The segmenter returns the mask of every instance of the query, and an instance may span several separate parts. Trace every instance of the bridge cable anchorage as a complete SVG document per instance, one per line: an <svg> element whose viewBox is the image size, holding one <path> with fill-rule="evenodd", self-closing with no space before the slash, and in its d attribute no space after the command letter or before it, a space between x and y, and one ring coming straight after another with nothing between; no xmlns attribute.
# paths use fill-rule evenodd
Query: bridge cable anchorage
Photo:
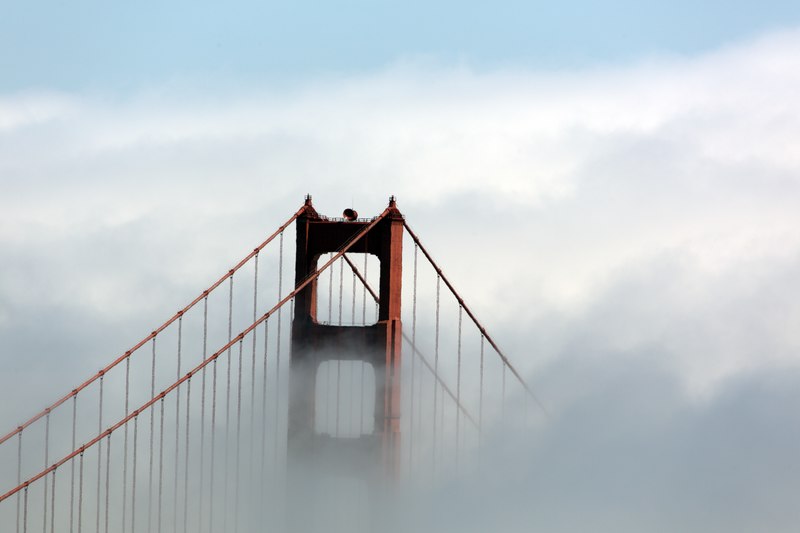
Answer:
<svg viewBox="0 0 800 533"><path fill-rule="evenodd" d="M494 350L528 394L535 402L546 418L550 418L549 413L541 401L522 377L504 353L495 342L471 310L457 291L444 274L442 270L427 250L422 244L419 238L416 234L410 227L404 218L403 223L404 227L426 257L437 273L461 306Z"/></svg>
<svg viewBox="0 0 800 533"><path fill-rule="evenodd" d="M182 309L175 314L129 350L102 369L101 373L94 374L69 393L63 396L45 409L36 414L15 429L0 437L0 445L21 431L45 416L48 410L52 412L67 401L73 396L99 379L101 375L108 372L150 341L153 337L167 328L181 316L192 308L254 257L256 250L262 250L284 231L295 219L306 211L307 207L304 205L296 212L272 234L224 275Z"/></svg>
<svg viewBox="0 0 800 533"><path fill-rule="evenodd" d="M38 480L63 464L84 453L102 439L125 425L144 411L151 408L156 402L161 402L162 414L164 398L170 393L177 388L192 375L197 373L205 366L215 360L232 347L234 343L257 327L285 304L293 300L296 295L320 275L346 252L390 212L387 208L343 244L339 251L317 271L306 276L294 289L254 323L243 330L235 339L228 342L211 356L205 359L193 369L191 373L185 375L169 386L156 396L147 401L138 409L126 416L100 435L95 437L78 449L74 450L53 465L33 476L23 483L0 495L0 502L18 493L25 487ZM163 428L161 434L161 464L159 468L163 469ZM162 473L158 474L161 482ZM163 492L159 487L159 495ZM163 414L161 420L163 426ZM163 499L159 497L159 503Z"/></svg>

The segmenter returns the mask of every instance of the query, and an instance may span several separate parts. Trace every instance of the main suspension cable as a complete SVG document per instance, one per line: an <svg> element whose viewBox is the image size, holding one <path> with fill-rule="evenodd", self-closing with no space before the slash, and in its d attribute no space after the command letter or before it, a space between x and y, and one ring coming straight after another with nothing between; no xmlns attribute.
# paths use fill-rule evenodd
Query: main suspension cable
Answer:
<svg viewBox="0 0 800 533"><path fill-rule="evenodd" d="M415 329L413 326L414 322L412 318L412 337L410 337L404 332L402 333L404 340L410 344L415 355L418 356L423 363L431 372L435 376L435 380L457 405L462 414L468 418L477 428L478 426L474 419L464 407L439 375L434 372L434 368L427 360L417 347L413 336ZM345 260L349 263L356 277L360 280L364 288L371 296L375 301L379 301L379 296L372 287L368 284L366 279L361 274L353 263L345 255Z"/></svg>
<svg viewBox="0 0 800 533"><path fill-rule="evenodd" d="M534 400L546 417L549 417L549 413L542 403L516 369L504 353L494 341L488 333L444 274L442 270L422 244L419 238L409 226L406 220L403 220L404 227L436 271L438 275L445 284L472 321L489 343L497 354L530 396Z"/></svg>
<svg viewBox="0 0 800 533"><path fill-rule="evenodd" d="M163 331L203 299L254 257L255 253L263 249L287 228L295 219L306 211L306 206L303 206L271 235L224 275L186 306L157 328L150 334L140 341L124 354L105 367L99 372L93 375L69 393L38 413L16 428L0 438L0 445L38 420L46 416L47 412L51 412L97 380L147 343L159 333Z"/></svg>
<svg viewBox="0 0 800 533"><path fill-rule="evenodd" d="M218 358L240 340L281 308L286 303L293 300L295 296L326 270L335 261L341 257L357 242L389 213L388 208L344 243L338 252L318 270L305 277L289 294L284 297L271 309L263 315L254 323L246 328L211 356L207 358L195 367L190 373L185 375L162 391L159 395L145 402L135 413L139 414L143 411L152 407L156 402L161 401L163 406L163 398L178 387L192 375L199 371L205 366ZM94 445L100 440L125 425L134 417L131 413L80 448L72 452L50 467L35 475L20 485L0 495L0 502L17 493L25 487L48 474L53 470Z"/></svg>

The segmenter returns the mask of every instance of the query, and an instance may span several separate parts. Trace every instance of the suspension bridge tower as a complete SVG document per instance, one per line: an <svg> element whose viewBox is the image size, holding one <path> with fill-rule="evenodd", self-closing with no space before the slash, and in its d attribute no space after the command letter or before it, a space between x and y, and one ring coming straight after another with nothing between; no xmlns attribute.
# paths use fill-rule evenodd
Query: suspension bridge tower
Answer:
<svg viewBox="0 0 800 533"><path fill-rule="evenodd" d="M401 400L400 379L402 334L401 307L403 218L392 196L386 215L375 223L374 219L359 219L349 209L344 218L333 219L319 215L308 196L303 211L296 219L296 287L316 274L320 257L324 254L339 252L349 245L348 255L369 254L379 259L378 321L371 325L333 325L318 320L318 277L296 294L292 330L288 436L288 466L290 473L305 470L364 479L368 482L397 476L400 462L400 408ZM322 364L342 361L360 362L371 367L374 374L374 391L370 390L365 394L374 394L374 422L368 433L343 437L320 431L315 423L318 388L318 373Z"/></svg>

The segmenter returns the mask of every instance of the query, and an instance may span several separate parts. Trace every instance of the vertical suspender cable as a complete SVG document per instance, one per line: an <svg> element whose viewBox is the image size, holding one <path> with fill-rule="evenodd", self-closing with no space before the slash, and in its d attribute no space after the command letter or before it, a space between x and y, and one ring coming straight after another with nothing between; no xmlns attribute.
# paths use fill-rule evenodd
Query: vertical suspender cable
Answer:
<svg viewBox="0 0 800 533"><path fill-rule="evenodd" d="M17 480L17 486L21 485L22 453L22 442L23 430L20 426L18 436ZM20 531L21 496L18 491L16 499L16 529L17 533Z"/></svg>
<svg viewBox="0 0 800 533"><path fill-rule="evenodd" d="M445 393L442 386L441 396L441 400L439 403L440 410L439 423L439 430L441 437L439 440L440 444L439 449L439 455L442 460L443 465L446 458L445 449L445 422L446 424L445 415L445 404L447 403L445 400Z"/></svg>
<svg viewBox="0 0 800 533"><path fill-rule="evenodd" d="M252 331L252 355L250 379L250 401L249 452L249 462L250 466L248 469L250 486L252 487L255 469L253 468L254 462L254 437L253 433L255 425L255 398L256 376L256 357L257 333L258 327ZM256 253L254 260L254 285L253 308L253 322L256 322L257 318L258 282L258 261L259 257Z"/></svg>
<svg viewBox="0 0 800 533"><path fill-rule="evenodd" d="M190 439L190 414L191 386L192 378L190 377L187 381L187 393L185 415L185 445L184 468L184 483L183 520L183 532L187 533L188 507L189 501L188 497L189 491L189 461Z"/></svg>
<svg viewBox="0 0 800 533"><path fill-rule="evenodd" d="M164 396L162 395L159 403L160 409L160 414L159 445L159 463L158 480L157 493L156 516L156 532L161 533L162 527L162 513L163 491L163 469L164 463L163 459L164 443Z"/></svg>
<svg viewBox="0 0 800 533"><path fill-rule="evenodd" d="M351 325L356 326L356 304L357 282L357 278L354 271L352 274L352 297L351 320Z"/></svg>
<svg viewBox="0 0 800 533"><path fill-rule="evenodd" d="M481 334L480 345L480 366L479 389L479 412L478 419L479 439L482 435L483 407L484 383L484 352L485 338L483 334Z"/></svg>
<svg viewBox="0 0 800 533"><path fill-rule="evenodd" d="M50 523L50 533L54 533L55 515L55 504L56 482L56 469L53 469L52 474L51 500L51 504Z"/></svg>
<svg viewBox="0 0 800 533"><path fill-rule="evenodd" d="M527 429L527 427L529 423L529 406L530 400L528 397L528 395L524 395L523 398L523 424Z"/></svg>
<svg viewBox="0 0 800 533"><path fill-rule="evenodd" d="M501 418L504 423L505 419L506 397L506 366L503 362L502 373L502 395L501 414Z"/></svg>
<svg viewBox="0 0 800 533"><path fill-rule="evenodd" d="M107 438L106 455L106 464L105 487L104 533L109 533L109 516L110 512L109 508L110 504L110 479L111 457L111 434L109 433ZM52 527L50 532L52 533Z"/></svg>
<svg viewBox="0 0 800 533"><path fill-rule="evenodd" d="M46 411L45 429L44 466L47 469L49 461L49 440L50 418L50 411L48 407ZM44 479L43 506L43 533L46 533L47 528L48 506L48 479L46 475Z"/></svg>
<svg viewBox="0 0 800 533"><path fill-rule="evenodd" d="M340 424L341 402L341 361L337 358L336 367L336 409L335 432L336 437L340 437ZM343 283L343 277L344 261L339 258L339 293L338 316L338 325L342 326Z"/></svg>
<svg viewBox="0 0 800 533"><path fill-rule="evenodd" d="M240 470L241 411L242 395L242 370L243 348L243 337L239 339L238 361L237 399L236 422L236 442L235 465L234 508L234 532L238 532L239 504Z"/></svg>
<svg viewBox="0 0 800 533"><path fill-rule="evenodd" d="M409 457L409 471L413 470L413 444L415 384L415 363L416 357L414 351L416 347L417 289L418 246L415 242L414 254L412 296L412 331L411 335L412 341L411 373L410 394L410 414L408 439Z"/></svg>
<svg viewBox="0 0 800 533"><path fill-rule="evenodd" d="M333 268L330 268L329 273L328 309L328 323L331 324L333 323L332 313L333 293Z"/></svg>
<svg viewBox="0 0 800 533"><path fill-rule="evenodd" d="M364 379L365 381L365 371L366 365L362 363L361 367L360 390L360 406L359 410L360 414L359 419L359 435L364 435L364 424L365 412L364 408L365 402L364 398L365 394Z"/></svg>
<svg viewBox="0 0 800 533"><path fill-rule="evenodd" d="M340 266L339 271L339 288L338 311L338 325L341 326L342 324L343 298L343 288L344 278L343 274L344 266L344 261L340 258L338 262Z"/></svg>
<svg viewBox="0 0 800 533"><path fill-rule="evenodd" d="M128 424L124 424L123 437L124 441L123 446L123 466L122 489L122 510L121 515L122 525L121 532L125 533L127 526L127 487L128 465ZM125 416L127 417L129 413L130 371L130 357L128 353L126 360L125 380L124 407Z"/></svg>
<svg viewBox="0 0 800 533"><path fill-rule="evenodd" d="M459 407L461 404L461 373L462 351L462 327L463 307L459 305L457 344L457 365L456 406L456 439L455 458L456 464L458 466L460 441L460 417L461 411Z"/></svg>
<svg viewBox="0 0 800 533"><path fill-rule="evenodd" d="M70 524L70 533L73 533L74 529L74 512L75 474L75 462L73 458L70 462L71 471L70 476L70 512L69 516ZM71 449L74 450L76 445L76 430L77 408L77 391L73 389L72 430L72 434Z"/></svg>
<svg viewBox="0 0 800 533"><path fill-rule="evenodd" d="M365 282L362 288L362 325L366 325L366 305L367 283ZM368 281L367 273L368 265L368 254L365 250L364 257L364 279Z"/></svg>
<svg viewBox="0 0 800 533"><path fill-rule="evenodd" d="M25 486L24 490L23 519L23 533L27 533L27 526L28 504L28 486Z"/></svg>
<svg viewBox="0 0 800 533"><path fill-rule="evenodd" d="M434 369L434 375L438 377L439 348L440 292L441 276L437 274L436 293L435 316L435 346ZM438 385L435 379L433 381L434 392L433 403L433 444L432 448L433 454L433 470L435 471L436 465L437 427L438 405Z"/></svg>
<svg viewBox="0 0 800 533"><path fill-rule="evenodd" d="M330 412L331 402L330 395L331 389L330 385L331 377L331 365L329 363L325 365L326 370L325 383L325 431L330 433ZM328 323L332 325L333 323L333 309L332 305L333 301L333 279L334 269L332 264L329 270L328 313Z"/></svg>
<svg viewBox="0 0 800 533"><path fill-rule="evenodd" d="M354 379L353 374L356 369L354 364L350 366L349 378L348 397L349 401L348 414L349 423L348 428L349 433L352 435L354 431L354 418L353 403L354 397L353 390ZM356 304L357 282L357 278L354 271L352 274L352 297L351 320L351 325L356 326Z"/></svg>
<svg viewBox="0 0 800 533"><path fill-rule="evenodd" d="M100 533L100 517L101 513L100 509L101 495L101 475L102 453L102 440L98 441L97 456L96 502L95 532ZM104 375L101 375L99 382L99 404L98 427L98 434L102 433L103 401Z"/></svg>
<svg viewBox="0 0 800 533"><path fill-rule="evenodd" d="M227 351L226 380L226 394L225 427L224 481L223 506L223 525L222 529L223 533L226 531L227 523L228 496L229 480L230 430L231 378L231 348L229 347ZM233 272L231 272L229 287L229 303L228 326L228 341L232 341L232 322L233 300Z"/></svg>
<svg viewBox="0 0 800 533"><path fill-rule="evenodd" d="M175 448L173 465L174 469L173 490L173 520L172 529L173 533L177 533L178 507L178 495L179 465L180 417L180 405L181 403L180 388L179 384L175 391L175 398L176 404L175 419L176 423L175 430ZM182 322L183 316L181 315L178 320L177 358L176 381L180 381L181 375L182 336Z"/></svg>
<svg viewBox="0 0 800 533"><path fill-rule="evenodd" d="M138 413L134 416L133 423L134 427L133 432L132 455L132 479L131 494L132 492L131 501L131 533L135 533L136 505L136 491L137 469L138 430Z"/></svg>
<svg viewBox="0 0 800 533"><path fill-rule="evenodd" d="M267 420L266 416L267 406L266 398L267 392L268 363L269 323L267 319L264 322L264 349L262 379L261 412L262 416L261 425L261 475L260 477L261 501L266 501L265 495L266 459L266 424Z"/></svg>
<svg viewBox="0 0 800 533"><path fill-rule="evenodd" d="M77 521L77 533L81 533L82 529L82 514L83 492L83 463L84 453L82 449L79 458L79 465L78 498ZM27 488L26 493L27 495Z"/></svg>
<svg viewBox="0 0 800 533"><path fill-rule="evenodd" d="M200 518L198 522L199 533L203 532L203 516L202 518L203 507L202 503L204 494L205 466L205 405L206 383L206 366L203 366L201 373L201 390L200 423L200 446L199 475L199 491L198 496L199 500ZM206 292L204 299L203 322L203 340L202 355L204 361L207 356L207 329L208 307L208 297Z"/></svg>
<svg viewBox="0 0 800 533"><path fill-rule="evenodd" d="M364 410L365 400L365 369L366 365L362 364L361 366L360 387L360 401L361 405L360 409L359 426L360 424L359 434L363 435L364 431L364 419L366 414ZM366 326L366 302L368 271L368 255L368 244L365 237L364 270L364 275L365 283L363 284L362 301L362 325Z"/></svg>
<svg viewBox="0 0 800 533"><path fill-rule="evenodd" d="M274 443L274 465L276 474L278 469L279 426L280 402L280 366L281 344L281 327L282 307L277 310L276 351L275 388L275 398ZM278 285L278 298L282 298L283 262L283 246L284 236L282 231L280 236L279 245ZM294 317L292 313L290 320Z"/></svg>
<svg viewBox="0 0 800 533"><path fill-rule="evenodd" d="M210 454L209 497L209 518L208 524L210 533L214 531L213 523L215 501L214 497L215 479L215 452L216 430L216 409L217 387L217 365L218 359L214 359L213 363L212 380L212 402L211 411L210 434Z"/></svg>
<svg viewBox="0 0 800 533"><path fill-rule="evenodd" d="M150 408L149 433L148 475L147 504L147 528L148 532L152 530L153 493L154 489L153 485L154 477L154 445L155 423L155 409ZM156 356L156 337L154 332L152 343L150 386L150 398L155 397ZM126 414L128 409L126 405Z"/></svg>

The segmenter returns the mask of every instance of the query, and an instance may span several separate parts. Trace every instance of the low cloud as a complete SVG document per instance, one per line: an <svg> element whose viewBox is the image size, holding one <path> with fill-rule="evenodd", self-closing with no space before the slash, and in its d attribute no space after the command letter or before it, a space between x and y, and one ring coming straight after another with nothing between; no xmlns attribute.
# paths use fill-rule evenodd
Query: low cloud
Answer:
<svg viewBox="0 0 800 533"><path fill-rule="evenodd" d="M206 89L176 81L123 98L94 94L21 93L0 96L0 352L3 394L41 406L63 391L61 377L76 382L195 295L292 213L309 192L321 212L334 215L352 202L362 215L378 214L393 193L410 222L551 409L554 418L535 436L509 438L513 468L503 461L485 483L498 495L492 511L508 517L508 531L529 531L531 524L549 531L791 531L799 520L791 498L800 488L795 465L800 349L800 102L800 30L790 30L692 58L658 58L635 65L568 72L476 71L403 65L357 78L324 80L292 89ZM474 494L462 488L438 502L443 513L468 509ZM19 422L16 405L0 413L8 428Z"/></svg>

